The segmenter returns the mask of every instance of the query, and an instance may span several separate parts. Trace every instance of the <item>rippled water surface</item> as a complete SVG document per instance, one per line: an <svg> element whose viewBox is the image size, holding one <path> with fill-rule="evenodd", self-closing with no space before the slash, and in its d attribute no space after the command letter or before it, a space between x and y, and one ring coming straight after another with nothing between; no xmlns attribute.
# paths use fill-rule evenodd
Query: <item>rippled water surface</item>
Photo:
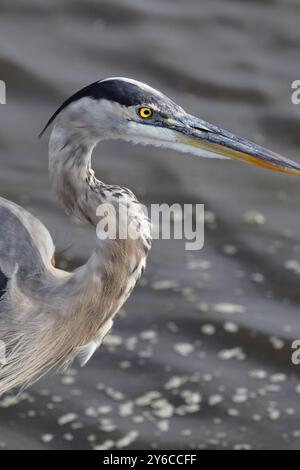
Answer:
<svg viewBox="0 0 300 470"><path fill-rule="evenodd" d="M176 241L156 241L145 277L126 306L106 343L83 371L75 367L63 376L48 377L21 395L19 402L8 396L0 400L0 446L12 449L168 448L172 449L207 448L270 448L298 449L300 444L300 370L291 364L291 342L300 337L300 295L299 180L295 177L271 173L234 162L203 160L158 149L131 146L124 143L106 143L95 151L94 166L101 180L130 187L144 203L160 202L204 203L207 211L206 240L204 250L192 254L185 251L183 243ZM0 149L1 166L0 181L1 195L23 205L41 218L53 234L62 267L72 268L84 262L93 248L94 231L76 225L64 215L50 189L47 173L47 138L36 140L40 129L63 99L86 84L107 76L130 76L147 82L161 89L193 113L300 161L300 108L291 104L291 82L299 78L300 4L295 0L238 1L234 0L101 0L73 1L2 0L0 7L0 78L7 83L7 105L1 106Z"/></svg>

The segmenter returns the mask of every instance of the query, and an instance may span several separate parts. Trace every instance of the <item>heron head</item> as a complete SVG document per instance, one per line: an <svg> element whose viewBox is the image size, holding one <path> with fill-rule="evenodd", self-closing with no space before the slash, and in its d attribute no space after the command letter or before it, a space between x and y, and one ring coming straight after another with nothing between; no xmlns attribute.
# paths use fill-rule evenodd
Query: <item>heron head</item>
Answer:
<svg viewBox="0 0 300 470"><path fill-rule="evenodd" d="M151 145L169 148L182 152L189 153L202 157L227 158L235 159L279 172L294 174L300 174L300 165L280 155L190 114L162 93L143 83L126 78L109 78L89 85L72 96L59 108L49 121L42 133L58 117L63 121L65 125L74 129L86 131L94 140L107 139L121 139L147 145Z"/></svg>

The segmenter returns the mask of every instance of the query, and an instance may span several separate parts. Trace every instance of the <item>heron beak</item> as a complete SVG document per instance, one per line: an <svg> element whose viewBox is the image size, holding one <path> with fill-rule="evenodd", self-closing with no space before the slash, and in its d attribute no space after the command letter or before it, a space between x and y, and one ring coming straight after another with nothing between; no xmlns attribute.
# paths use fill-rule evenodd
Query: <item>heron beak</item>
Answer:
<svg viewBox="0 0 300 470"><path fill-rule="evenodd" d="M286 158L249 141L217 127L193 116L189 115L183 115L177 122L175 126L175 121L170 120L169 124L177 133L177 141L184 146L189 148L188 151L199 154L203 151L204 156L220 156L235 159L271 170L289 174L300 174L300 164Z"/></svg>

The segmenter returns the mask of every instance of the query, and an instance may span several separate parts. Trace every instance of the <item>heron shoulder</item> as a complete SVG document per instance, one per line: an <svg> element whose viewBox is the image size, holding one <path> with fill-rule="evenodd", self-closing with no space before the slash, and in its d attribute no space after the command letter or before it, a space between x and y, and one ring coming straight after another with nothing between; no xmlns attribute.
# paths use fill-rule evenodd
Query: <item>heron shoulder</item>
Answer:
<svg viewBox="0 0 300 470"><path fill-rule="evenodd" d="M54 253L54 244L49 232L41 222L27 211L12 202L0 197L0 269L8 276L13 274L17 266L27 272L35 272L38 270L43 270L45 265L49 265Z"/></svg>

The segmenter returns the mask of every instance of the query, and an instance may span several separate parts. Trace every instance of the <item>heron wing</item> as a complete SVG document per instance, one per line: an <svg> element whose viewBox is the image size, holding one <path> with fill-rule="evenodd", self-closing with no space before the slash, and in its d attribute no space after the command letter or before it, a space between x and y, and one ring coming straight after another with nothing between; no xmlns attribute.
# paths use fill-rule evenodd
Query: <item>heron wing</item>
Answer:
<svg viewBox="0 0 300 470"><path fill-rule="evenodd" d="M1 301L4 297L4 292L10 288L10 281L14 278L16 284L22 291L25 295L35 288L35 283L39 275L44 272L51 263L54 251L54 244L48 231L41 222L25 210L13 203L0 197L0 313L4 308Z"/></svg>

